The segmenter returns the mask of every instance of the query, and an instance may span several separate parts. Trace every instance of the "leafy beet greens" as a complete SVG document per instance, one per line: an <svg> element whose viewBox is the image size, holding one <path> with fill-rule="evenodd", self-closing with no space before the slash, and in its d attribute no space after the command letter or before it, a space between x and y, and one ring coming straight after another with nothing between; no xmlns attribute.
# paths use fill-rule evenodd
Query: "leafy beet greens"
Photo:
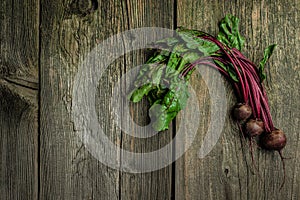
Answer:
<svg viewBox="0 0 300 200"><path fill-rule="evenodd" d="M159 132L168 129L170 123L186 105L189 97L188 88L188 82L196 66L201 67L205 66L213 68L217 70L231 83L239 101L233 110L233 114L237 122L240 132L249 139L249 145L251 154L252 162L256 170L252 149L253 138L259 136L260 144L264 149L278 151L283 165L284 177L280 188L283 188L285 177L285 169L284 158L282 155L282 150L285 146L287 141L285 134L282 130L275 128L271 117L269 104L266 92L262 84L263 80L266 79L265 66L276 46L275 44L271 45L265 49L263 58L260 62L258 67L242 54L241 51L244 46L245 40L240 34L238 25L240 21L235 16L227 15L219 22L219 32L216 38L207 33L201 31L188 29L181 27L176 29L177 36L158 41L154 44L156 52L146 63L140 72L135 83L135 88L130 95L130 99L134 102L139 102L145 95L150 103L149 115L153 121L152 127Z"/></svg>
<svg viewBox="0 0 300 200"><path fill-rule="evenodd" d="M264 53L264 57L260 63L258 68L251 62L240 52L244 46L245 40L240 34L238 26L239 19L231 15L227 15L219 22L219 32L216 38L207 33L201 31L188 29L181 27L176 29L177 36L157 41L154 45L155 52L153 56L148 59L140 71L134 84L134 89L129 96L131 101L139 102L145 95L150 103L149 115L153 122L152 126L157 131L162 131L168 129L170 123L177 115L179 111L185 108L189 97L188 88L188 81L196 66L208 66L216 69L231 82L240 100L254 108L254 117L261 118L266 123L269 131L273 128L268 108L268 105L265 93L260 83L265 79L264 68L276 45L272 45L267 48ZM257 102L262 103L262 106L256 106Z"/></svg>

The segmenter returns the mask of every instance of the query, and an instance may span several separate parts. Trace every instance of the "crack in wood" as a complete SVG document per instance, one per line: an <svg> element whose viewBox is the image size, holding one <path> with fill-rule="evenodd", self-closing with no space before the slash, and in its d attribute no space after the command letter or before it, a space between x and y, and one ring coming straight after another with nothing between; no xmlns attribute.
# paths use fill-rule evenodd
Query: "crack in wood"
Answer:
<svg viewBox="0 0 300 200"><path fill-rule="evenodd" d="M11 84L15 84L14 85L22 87L33 90L37 90L39 89L38 84L37 82L34 82L23 79L17 78L12 79L12 78L3 77L1 78L0 77L0 81L1 79L3 80Z"/></svg>

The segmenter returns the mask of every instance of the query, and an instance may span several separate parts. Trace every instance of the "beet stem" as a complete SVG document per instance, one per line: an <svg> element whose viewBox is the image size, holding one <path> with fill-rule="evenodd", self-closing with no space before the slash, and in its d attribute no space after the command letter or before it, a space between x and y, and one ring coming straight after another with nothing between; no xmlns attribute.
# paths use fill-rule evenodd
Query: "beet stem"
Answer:
<svg viewBox="0 0 300 200"><path fill-rule="evenodd" d="M237 65L238 66L240 66L241 71L244 78L243 82L245 81L244 86L246 87L244 87L245 91L245 103L249 103L247 102L248 98L249 85L247 84L245 84L246 82L246 75L241 63L240 62L235 55L232 50L229 49L230 54L231 54ZM239 71L236 67L236 69L239 74ZM239 77L242 78L242 76Z"/></svg>
<svg viewBox="0 0 300 200"><path fill-rule="evenodd" d="M181 74L184 76L197 65L203 64L219 70L221 74L222 74L232 82L234 87L240 98L246 104L250 103L250 107L252 107L254 119L255 118L261 119L264 122L266 131L270 132L275 129L273 124L266 92L261 82L261 80L258 74L258 68L237 49L235 48L230 49L230 48L223 44L214 37L208 34L204 36L199 36L199 38L210 41L217 45L224 54L220 56L210 56L199 59L193 63L189 64L183 71ZM217 65L208 61L212 59L219 61L226 65L232 64L233 67L238 77L239 81L238 83L234 83L234 81L230 79L230 76L228 72Z"/></svg>
<svg viewBox="0 0 300 200"><path fill-rule="evenodd" d="M203 39L206 39L213 42L223 51L230 61L234 67L239 78L241 86L241 90L243 95L243 99L245 103L246 102L246 98L244 82L241 76L241 74L237 66L236 65L236 64L232 58L226 50L229 50L227 51L231 52L229 48L225 46L223 46L223 44L213 37L205 36L204 35Z"/></svg>

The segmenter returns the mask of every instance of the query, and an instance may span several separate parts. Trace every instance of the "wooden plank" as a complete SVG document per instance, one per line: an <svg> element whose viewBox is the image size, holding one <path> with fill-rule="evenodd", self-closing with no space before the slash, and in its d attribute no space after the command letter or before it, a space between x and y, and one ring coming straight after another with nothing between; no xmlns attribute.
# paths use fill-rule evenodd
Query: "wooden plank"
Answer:
<svg viewBox="0 0 300 200"><path fill-rule="evenodd" d="M136 174L121 172L121 188L120 199L170 199L172 194L172 164L159 170L156 170L145 173ZM126 29L130 29L146 27L160 27L173 29L174 8L174 4L172 0L162 1L153 0L133 1L127 1L123 5L128 9L126 14L128 19ZM122 134L122 139L121 143L122 149L124 149L132 152L145 153L153 152L162 148L171 142L172 138L172 125L169 130L157 134L149 138L144 138L133 137L124 131ZM146 125L150 122L147 115L147 110L149 107L145 101L141 103L135 104L131 104L131 114L133 119L140 125ZM135 51L125 57L126 63L125 70L127 72L134 67L141 65L145 62L145 51ZM165 157L172 158L172 147L168 150ZM157 155L152 162L162 162ZM143 134L149 134L150 129L143 129ZM122 163L128 163L125 158L122 157ZM146 35L142 37L148 37ZM135 80L131 80L132 83ZM137 132L132 134L138 134ZM127 45L132 45L128 43Z"/></svg>
<svg viewBox="0 0 300 200"><path fill-rule="evenodd" d="M298 132L299 128L299 93L299 38L299 1L288 0L265 1L248 0L244 1L204 1L178 0L178 25L205 31L215 35L217 31L217 22L228 13L235 14L241 21L241 32L248 40L244 51L247 56L257 64L262 57L264 48L276 42L278 46L268 65L266 87L270 102L272 116L275 124L286 132L289 141L284 151L285 156L295 158L286 161L286 170L287 176L285 185L280 192L278 191L282 180L282 167L278 154L256 149L254 155L262 180L253 169L247 143L242 141L236 126L229 113L236 100L230 86L226 83L228 114L222 135L215 147L204 159L199 159L197 154L207 130L207 126L210 121L209 116L211 111L210 104L210 98L207 87L199 75L194 76L191 84L197 92L201 111L199 121L200 125L197 131L197 136L191 149L187 151L183 157L176 162L176 199L298 199L300 195L299 188L300 177L299 173L299 136ZM216 81L211 77L210 82Z"/></svg>
<svg viewBox="0 0 300 200"><path fill-rule="evenodd" d="M170 197L170 181L171 173L169 168L143 175L124 173L106 166L93 157L83 145L76 133L77 128L72 121L72 96L74 79L79 69L79 64L98 43L111 36L133 27L152 26L170 27L172 23L172 13L165 16L164 12L172 12L171 1L165 7L159 4L136 1L98 1L98 7L95 1L56 1L41 1L41 123L41 173L40 198L77 199L138 199L143 196L150 199L154 192L159 199L164 199ZM144 62L144 54L141 50L125 56L121 57L108 67L104 75L100 80L96 97L96 107L100 125L111 141L117 146L127 149L133 145L133 149L139 152L147 151L154 143L160 145L171 136L170 131L165 135L158 136L145 147L143 142L139 142L123 134L114 121L112 114L114 108L110 104L110 98L113 93L112 89L125 71L130 69L126 67ZM107 47L112 54L119 50ZM138 105L138 112L145 105ZM145 117L141 121L145 121Z"/></svg>
<svg viewBox="0 0 300 200"><path fill-rule="evenodd" d="M111 1L108 3L100 0L97 6L95 1L64 1L56 0L54 1L41 1L41 24L42 28L41 43L41 141L41 154L40 167L41 169L40 198L67 199L118 199L119 195L119 173L115 170L110 169L93 158L90 154L84 147L74 128L71 115L72 96L73 82L77 71L79 67L79 61L100 41L119 31L123 24L123 18L118 14L122 12L119 1ZM103 85L111 85L114 79L120 75L119 69L109 70L107 79L104 80ZM121 133L113 127L105 126L106 130L111 132L110 139L116 144Z"/></svg>
<svg viewBox="0 0 300 200"><path fill-rule="evenodd" d="M38 1L27 0L21 1L11 1L5 0L0 2L0 136L1 140L0 145L0 189L1 199L37 199L38 191L38 108L37 104L38 84L38 46L39 42L38 37L39 32L38 28L39 22L38 18L39 14L39 5Z"/></svg>

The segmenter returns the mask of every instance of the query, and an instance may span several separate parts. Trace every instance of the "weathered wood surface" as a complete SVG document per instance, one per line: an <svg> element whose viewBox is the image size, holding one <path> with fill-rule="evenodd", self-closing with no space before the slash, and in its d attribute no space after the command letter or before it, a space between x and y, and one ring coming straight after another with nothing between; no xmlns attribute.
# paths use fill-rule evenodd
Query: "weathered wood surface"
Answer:
<svg viewBox="0 0 300 200"><path fill-rule="evenodd" d="M240 31L246 38L246 47L244 51L247 56L257 64L262 57L264 48L275 42L278 46L267 67L266 89L270 100L271 112L276 126L281 128L287 133L288 143L284 151L285 156L294 158L286 161L286 171L287 175L286 182L282 190L278 192L282 179L282 169L279 154L255 149L254 156L262 178L260 179L253 167L249 153L248 144L243 141L233 120L229 117L226 122L222 135L214 149L203 159L197 159L197 155L207 130L207 125L212 119L207 119L210 114L210 99L206 85L196 75L191 83L197 88L200 103L202 107L199 127L197 137L193 146L183 157L176 162L176 198L181 199L299 199L300 180L299 171L300 167L299 158L299 105L299 92L300 80L299 63L300 27L298 22L300 5L298 1L220 1L201 1L178 0L178 25L196 29L200 29L213 34L217 33L217 22L227 13L232 13L240 19ZM231 88L227 85L228 97L228 114L236 101ZM210 81L214 81L213 75Z"/></svg>
<svg viewBox="0 0 300 200"><path fill-rule="evenodd" d="M32 1L28 0L17 2L6 0L1 2L0 31L1 35L0 62L0 131L1 136L0 149L0 199L197 199L300 199L299 131L300 126L299 119L299 85L300 35L299 16L300 2L296 0L255 1L257 0L215 1L199 0L135 1L74 0ZM284 151L285 156L294 158L286 161L287 176L285 185L282 190L278 191L282 178L282 167L278 154L256 149L254 155L262 178L261 180L253 168L247 143L242 140L236 127L229 114L231 108L236 101L230 85L226 84L228 116L220 139L210 154L203 159L199 159L197 154L207 130L211 112L209 91L200 75L194 75L191 84L197 92L200 111L199 126L195 140L191 148L174 164L157 171L140 174L122 172L106 166L95 159L83 145L76 133L76 129L72 121L72 91L75 77L79 70L79 64L96 45L107 38L123 31L141 27L157 26L173 29L178 25L203 30L212 34L217 34L217 22L227 13L232 13L241 19L241 32L247 39L245 53L250 59L258 63L267 45L277 42L278 46L268 65L266 86L270 101L271 109L275 124L286 132L288 137L288 144ZM124 149L136 152L147 152L162 148L171 141L177 129L172 129L148 139L139 139L128 135L115 125L110 98L119 79L133 67L142 64L145 60L144 51L134 51L117 59L106 71L105 75L100 79L96 100L99 122L109 138L114 144ZM147 102L132 106L131 115L140 124L146 124L148 120L145 114ZM125 161L119 151L118 158L121 164ZM175 150L171 148L169 156L173 156ZM125 42L124 48L131 46ZM40 90L39 102L36 98Z"/></svg>
<svg viewBox="0 0 300 200"><path fill-rule="evenodd" d="M37 199L38 191L38 93L38 56L39 42L38 38L39 12L39 6L38 2L27 0L21 1L1 1L0 4L0 199Z"/></svg>
<svg viewBox="0 0 300 200"><path fill-rule="evenodd" d="M158 3L158 1L98 1L98 5L93 1L77 1L73 2L57 0L58 1L41 1L41 99L41 159L40 166L41 170L40 197L46 197L66 199L131 199L152 198L154 194L159 199L169 199L171 194L171 167L146 174L135 174L123 173L105 166L91 156L77 136L72 123L71 112L73 83L79 64L98 43L113 35L129 29L147 26L158 26L172 28L173 18L173 3L169 1ZM143 52L139 51L122 57L111 65L99 82L99 91L96 98L96 106L99 111L99 121L105 133L114 144L125 149L146 152L154 147L159 149L165 139L173 137L170 131L163 135L158 135L150 142L138 142L131 137L124 134L115 124L112 118L112 112L113 108L110 104L110 99L113 87L124 72L130 67L144 62ZM145 106L139 105L136 110L135 116ZM118 50L111 47L106 48L113 53ZM141 123L145 123L146 118L142 117ZM132 44L124 44L124 47Z"/></svg>

